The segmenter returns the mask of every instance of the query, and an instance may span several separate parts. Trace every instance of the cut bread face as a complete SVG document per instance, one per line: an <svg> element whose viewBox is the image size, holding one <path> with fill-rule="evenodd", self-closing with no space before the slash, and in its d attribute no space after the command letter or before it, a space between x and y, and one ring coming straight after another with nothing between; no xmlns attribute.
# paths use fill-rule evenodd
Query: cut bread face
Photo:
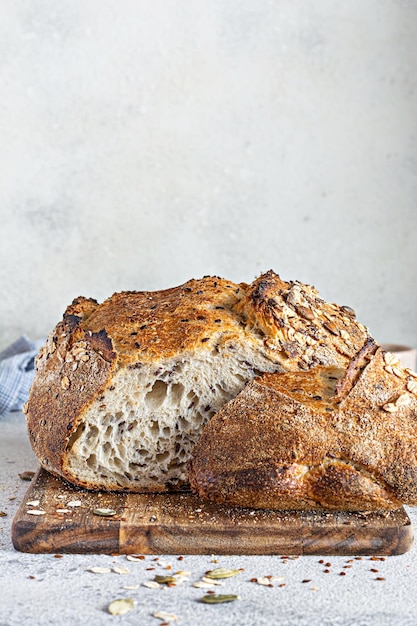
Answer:
<svg viewBox="0 0 417 626"><path fill-rule="evenodd" d="M154 366L147 364L137 368L121 370L114 375L112 389L104 391L99 401L86 411L68 446L69 453L66 468L67 473L91 484L96 483L98 475L102 485L110 489L127 488L148 491L159 491L180 486L186 481L185 465L205 425L220 408L239 393L247 381L258 371L264 371L272 366L269 362L235 344L232 352L226 349L204 359L191 355L187 358L175 359L160 363L157 372Z"/></svg>
<svg viewBox="0 0 417 626"><path fill-rule="evenodd" d="M38 355L35 376L26 410L29 437L36 455L47 470L79 486L93 489L156 492L179 490L187 486L185 467L205 426L219 410L240 393L249 381L265 372L287 372L308 371L321 364L343 369L370 338L367 329L356 321L354 313L349 307L324 302L313 287L297 282L285 282L271 270L250 284L238 284L216 277L191 280L181 286L157 292L124 292L115 294L103 303L81 297L74 300Z"/></svg>
<svg viewBox="0 0 417 626"><path fill-rule="evenodd" d="M396 509L402 504L417 505L417 404L415 374L397 364L394 372L387 365L387 357L379 348L369 346L346 371L339 368L318 367L310 372L267 374L250 382L242 392L216 415L205 428L188 465L188 475L192 489L205 499L236 506L277 509L318 509L367 510Z"/></svg>

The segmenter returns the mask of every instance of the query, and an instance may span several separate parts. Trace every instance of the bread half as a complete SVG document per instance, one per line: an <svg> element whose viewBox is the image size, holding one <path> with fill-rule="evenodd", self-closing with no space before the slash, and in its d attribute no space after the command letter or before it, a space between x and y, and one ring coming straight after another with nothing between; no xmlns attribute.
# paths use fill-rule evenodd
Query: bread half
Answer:
<svg viewBox="0 0 417 626"><path fill-rule="evenodd" d="M200 496L209 500L244 507L278 509L310 509L373 510L398 508L402 504L417 505L417 374L403 368L393 354L386 353L369 341L347 369L335 367L318 367L309 372L299 372L266 374L250 382L242 392L216 415L205 428L188 465L188 476L192 487Z"/></svg>
<svg viewBox="0 0 417 626"><path fill-rule="evenodd" d="M36 455L47 470L77 485L93 489L155 492L181 489L186 482L185 467L204 427L217 412L243 389L247 382L264 372L296 372L324 364L342 369L369 339L368 330L356 321L351 308L324 302L313 287L297 282L285 282L271 270L249 285L235 283L216 277L205 277L165 291L117 293L101 304L79 296L70 306L38 355L35 376L26 410L29 436Z"/></svg>

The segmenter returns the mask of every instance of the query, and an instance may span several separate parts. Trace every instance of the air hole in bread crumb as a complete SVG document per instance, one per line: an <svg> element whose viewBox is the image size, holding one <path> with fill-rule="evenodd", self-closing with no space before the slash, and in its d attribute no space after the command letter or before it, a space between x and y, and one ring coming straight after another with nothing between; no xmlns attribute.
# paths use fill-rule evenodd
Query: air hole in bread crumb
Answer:
<svg viewBox="0 0 417 626"><path fill-rule="evenodd" d="M147 394L145 398L145 403L152 409L156 409L160 407L163 403L167 396L168 390L168 386L165 382L161 380L157 380L154 384L152 388Z"/></svg>

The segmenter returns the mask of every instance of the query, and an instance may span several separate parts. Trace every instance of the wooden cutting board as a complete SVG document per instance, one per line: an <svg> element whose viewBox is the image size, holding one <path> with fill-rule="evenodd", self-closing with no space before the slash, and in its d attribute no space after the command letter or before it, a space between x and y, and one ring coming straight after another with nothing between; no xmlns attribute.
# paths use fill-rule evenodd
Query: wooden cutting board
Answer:
<svg viewBox="0 0 417 626"><path fill-rule="evenodd" d="M168 495L91 492L77 489L55 478L42 469L37 472L13 521L12 538L15 548L20 551L35 553L188 554L236 554L259 555L285 554L298 555L397 555L409 550L413 541L413 532L410 520L403 508L391 512L365 514L340 512L257 511L210 504L188 493ZM116 516L100 517L92 511L104 508L116 510ZM29 510L46 512L39 515L30 514Z"/></svg>

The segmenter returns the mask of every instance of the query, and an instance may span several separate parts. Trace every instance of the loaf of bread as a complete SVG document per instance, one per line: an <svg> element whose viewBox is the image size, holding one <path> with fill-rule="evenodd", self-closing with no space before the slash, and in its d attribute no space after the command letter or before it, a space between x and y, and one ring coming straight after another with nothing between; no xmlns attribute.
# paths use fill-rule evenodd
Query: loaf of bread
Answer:
<svg viewBox="0 0 417 626"><path fill-rule="evenodd" d="M417 505L417 374L402 367L394 355L385 353L370 340L346 368L320 366L310 371L266 374L251 381L239 395L216 414L206 426L188 465L188 474L191 486L201 497L217 502L246 507L280 509L330 509L355 510L396 509L402 504Z"/></svg>
<svg viewBox="0 0 417 626"><path fill-rule="evenodd" d="M26 409L29 437L36 455L47 470L79 486L93 489L153 492L180 490L186 483L185 466L206 424L226 404L238 395L249 381L263 372L289 372L308 371L319 365L344 369L369 338L368 330L356 321L352 308L324 302L313 287L297 282L285 282L271 270L250 284L238 284L216 277L205 277L165 291L117 293L102 303L81 297L73 301L39 353L36 363L36 372Z"/></svg>

